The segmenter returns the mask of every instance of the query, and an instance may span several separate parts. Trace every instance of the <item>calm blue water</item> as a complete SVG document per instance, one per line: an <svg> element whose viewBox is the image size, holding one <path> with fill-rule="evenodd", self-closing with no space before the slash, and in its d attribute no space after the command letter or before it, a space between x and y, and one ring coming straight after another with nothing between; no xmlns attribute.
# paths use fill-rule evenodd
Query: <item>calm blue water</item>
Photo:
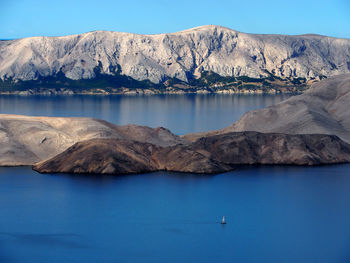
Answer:
<svg viewBox="0 0 350 263"><path fill-rule="evenodd" d="M275 104L291 95L191 95L171 95L149 96L51 96L0 96L0 113L53 116L58 116L93 117L103 119L119 125L123 125L129 123L149 126L154 127L162 126L168 128L173 132L177 134L183 134L191 132L204 131L223 128L230 125L248 110L262 108L269 105Z"/></svg>
<svg viewBox="0 0 350 263"><path fill-rule="evenodd" d="M345 262L350 262L350 165L338 165L334 166L311 168L274 167L249 169L213 176L194 176L182 174L159 173L117 177L84 177L64 175L42 175L34 173L28 168L0 168L0 262L191 262ZM223 227L218 223L223 214L229 223Z"/></svg>
<svg viewBox="0 0 350 263"><path fill-rule="evenodd" d="M350 164L309 168L301 167L264 167L248 168L228 173L212 176L167 173L163 172L128 176L88 177L72 175L42 175L34 172L28 167L0 168L0 262L38 263L55 262L247 262L294 262L350 263ZM242 111L261 107L279 101L282 97L256 96L195 96L153 97L38 97L0 97L0 111L10 113L58 116L94 116L120 124L131 122L135 123L169 127L179 133L203 130L226 126L238 118ZM229 223L224 226L218 224L223 214Z"/></svg>

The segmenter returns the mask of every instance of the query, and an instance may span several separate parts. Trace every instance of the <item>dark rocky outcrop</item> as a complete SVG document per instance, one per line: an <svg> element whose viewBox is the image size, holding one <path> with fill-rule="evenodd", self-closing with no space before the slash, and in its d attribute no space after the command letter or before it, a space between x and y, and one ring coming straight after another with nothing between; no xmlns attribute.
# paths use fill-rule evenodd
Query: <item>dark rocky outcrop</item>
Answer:
<svg viewBox="0 0 350 263"><path fill-rule="evenodd" d="M59 172L70 173L122 174L129 173L139 173L163 170L178 172L203 173L218 173L232 170L241 165L279 164L290 165L317 165L350 162L350 145L333 135L312 134L304 135L293 135L273 133L243 132L233 132L220 135L210 136L201 138L194 142L186 145L182 144L164 147L130 140L112 139L94 139L77 143L62 153L51 159L34 165L34 170L43 173L55 173Z"/></svg>
<svg viewBox="0 0 350 263"><path fill-rule="evenodd" d="M152 150L157 146L147 143L143 143L135 141L119 139L93 139L90 140L79 142L70 147L62 153L47 161L34 165L34 169L40 172L46 173L51 172L80 173L114 174L119 173L125 174L138 172L140 173L156 171L158 166L152 159Z"/></svg>

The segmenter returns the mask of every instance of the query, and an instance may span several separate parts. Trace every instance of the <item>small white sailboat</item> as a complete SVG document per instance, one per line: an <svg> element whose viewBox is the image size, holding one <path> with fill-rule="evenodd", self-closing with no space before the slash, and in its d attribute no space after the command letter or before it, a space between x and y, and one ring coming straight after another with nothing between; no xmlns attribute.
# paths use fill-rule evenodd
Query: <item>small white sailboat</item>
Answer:
<svg viewBox="0 0 350 263"><path fill-rule="evenodd" d="M225 217L226 216L223 216L221 222L221 224L224 224L222 225L226 224Z"/></svg>

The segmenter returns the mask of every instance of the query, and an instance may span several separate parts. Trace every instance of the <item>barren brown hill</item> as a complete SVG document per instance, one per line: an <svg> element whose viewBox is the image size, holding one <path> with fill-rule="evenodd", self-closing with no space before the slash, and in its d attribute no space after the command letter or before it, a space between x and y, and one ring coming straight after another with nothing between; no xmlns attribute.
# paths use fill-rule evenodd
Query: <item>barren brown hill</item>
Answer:
<svg viewBox="0 0 350 263"><path fill-rule="evenodd" d="M199 133L190 134L183 136L185 139L193 141L201 137L210 135L228 133L226 132L250 131L265 132L269 133L274 132L290 134L311 134L315 133L324 134L333 134L338 136L345 141L350 142L350 74L344 74L321 81L315 84L307 91L304 94L292 97L278 104L267 107L263 109L250 111L245 114L236 122L232 125L221 130Z"/></svg>
<svg viewBox="0 0 350 263"><path fill-rule="evenodd" d="M143 142L148 141L156 145L166 146L177 144L184 141L184 140L173 134L169 130L162 128L153 129L148 127L131 125L121 126L117 126L107 122L90 118L70 118L48 117L41 117L0 114L0 166L31 165L35 163L52 157L65 150L76 142L96 138L100 138L129 139Z"/></svg>
<svg viewBox="0 0 350 263"><path fill-rule="evenodd" d="M243 132L235 132L201 138L192 144L163 147L145 143L128 140L112 139L95 139L77 143L62 153L49 160L34 165L34 170L43 173L75 173L110 174L140 173L160 170L195 173L218 173L232 170L242 165L276 164L293 165L317 165L350 162L350 145L344 142L336 136L315 134L311 135L294 135L271 133Z"/></svg>

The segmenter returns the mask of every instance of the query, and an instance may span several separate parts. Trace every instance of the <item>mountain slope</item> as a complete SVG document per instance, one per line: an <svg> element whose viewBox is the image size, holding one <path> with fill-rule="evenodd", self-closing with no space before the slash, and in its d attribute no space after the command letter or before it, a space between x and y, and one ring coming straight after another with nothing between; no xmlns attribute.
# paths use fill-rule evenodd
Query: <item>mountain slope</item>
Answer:
<svg viewBox="0 0 350 263"><path fill-rule="evenodd" d="M346 141L350 143L350 74L333 77L315 84L312 88L303 94L298 96L292 97L276 105L271 106L261 110L251 111L247 113L239 120L230 127L226 128L225 132L249 130L251 131L270 132L279 132L293 134L309 134L313 133L334 134Z"/></svg>
<svg viewBox="0 0 350 263"><path fill-rule="evenodd" d="M164 128L151 128L143 126L130 125L122 126L116 126L105 121L89 118L71 118L49 117L41 117L0 114L0 166L30 165L34 163L54 156L63 151L77 142L97 138L124 139L142 142L150 142L155 145L163 146L167 146L186 142Z"/></svg>
<svg viewBox="0 0 350 263"><path fill-rule="evenodd" d="M288 134L311 134L315 133L336 135L348 143L350 142L350 74L344 74L326 79L314 84L310 89L303 94L296 96L290 98L277 104L258 110L249 111L245 114L236 122L232 125L221 130L206 133L188 134L183 137L189 140L195 140L201 137L216 134L221 134L230 132L253 131L267 133L276 132Z"/></svg>
<svg viewBox="0 0 350 263"><path fill-rule="evenodd" d="M188 83L205 72L213 72L223 76L246 76L252 78L277 77L294 79L303 78L307 80L320 78L350 72L350 39L340 39L316 35L301 35L297 36L279 35L266 35L248 34L217 26L203 26L175 33L154 35L142 35L118 32L98 31L83 34L60 37L35 37L5 41L0 41L0 77L3 82L19 80L25 81L32 80L41 80L48 77L63 78L74 80L93 79L102 75L118 77L118 81L127 81L119 76L125 76L137 81L147 80L151 83L163 83L168 79L177 79Z"/></svg>

